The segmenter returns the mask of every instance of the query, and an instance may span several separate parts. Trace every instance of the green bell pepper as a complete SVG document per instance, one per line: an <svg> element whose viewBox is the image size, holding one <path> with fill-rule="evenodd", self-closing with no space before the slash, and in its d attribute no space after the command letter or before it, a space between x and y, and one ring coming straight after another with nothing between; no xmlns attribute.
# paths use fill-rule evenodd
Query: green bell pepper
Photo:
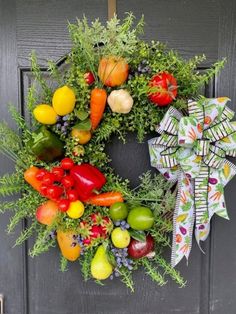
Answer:
<svg viewBox="0 0 236 314"><path fill-rule="evenodd" d="M32 134L32 141L30 142L30 146L32 153L38 157L38 159L42 160L47 162L52 161L64 155L64 145L62 141L53 133L50 131L44 126L43 126L33 133Z"/></svg>

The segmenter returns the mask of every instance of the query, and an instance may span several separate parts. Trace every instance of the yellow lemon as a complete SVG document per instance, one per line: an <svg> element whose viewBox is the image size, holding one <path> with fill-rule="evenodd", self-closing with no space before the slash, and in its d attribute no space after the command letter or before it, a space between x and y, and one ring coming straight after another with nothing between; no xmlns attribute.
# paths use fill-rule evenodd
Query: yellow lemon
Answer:
<svg viewBox="0 0 236 314"><path fill-rule="evenodd" d="M53 107L55 111L58 115L62 116L66 115L70 113L74 110L76 99L75 94L73 90L67 86L63 86L63 87L57 89L54 93L52 100Z"/></svg>
<svg viewBox="0 0 236 314"><path fill-rule="evenodd" d="M67 213L68 216L73 219L77 219L81 217L83 214L84 212L84 208L85 210L83 203L81 201L77 200L78 201L71 202L69 208L66 213Z"/></svg>
<svg viewBox="0 0 236 314"><path fill-rule="evenodd" d="M41 104L37 106L36 107L33 111L33 114L36 120L41 123L44 124L49 124L51 125L56 123L57 119L57 115L55 111L52 106L45 104Z"/></svg>

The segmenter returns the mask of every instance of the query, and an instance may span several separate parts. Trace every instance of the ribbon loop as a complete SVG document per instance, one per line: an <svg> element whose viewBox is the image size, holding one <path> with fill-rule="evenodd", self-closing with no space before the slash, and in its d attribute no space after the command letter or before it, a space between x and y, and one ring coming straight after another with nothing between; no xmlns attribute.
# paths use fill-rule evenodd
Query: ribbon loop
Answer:
<svg viewBox="0 0 236 314"><path fill-rule="evenodd" d="M210 145L210 141L207 139L198 139L196 142L195 151L196 155L201 156L205 156L209 153Z"/></svg>

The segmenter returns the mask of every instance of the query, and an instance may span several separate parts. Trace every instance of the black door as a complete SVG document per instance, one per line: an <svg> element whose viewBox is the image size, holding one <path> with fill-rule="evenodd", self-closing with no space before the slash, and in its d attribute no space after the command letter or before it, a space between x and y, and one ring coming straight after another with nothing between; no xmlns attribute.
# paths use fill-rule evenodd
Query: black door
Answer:
<svg viewBox="0 0 236 314"><path fill-rule="evenodd" d="M171 281L161 289L148 279L142 270L135 273L136 290L133 295L118 281L112 281L101 287L92 282L83 283L77 263L73 264L67 273L59 273L59 261L55 250L33 259L26 255L28 243L23 247L12 249L14 236L5 236L5 229L9 218L6 214L0 218L0 291L5 297L5 314L12 314L112 314L140 313L151 314L168 314L173 313L190 314L197 313L232 314L236 313L236 279L235 270L236 266L235 233L236 216L235 207L236 197L234 191L236 187L236 178L226 188L227 205L231 220L228 222L220 219L214 220L210 239L205 246L205 256L194 246L188 267L183 262L179 267L188 282L186 288L180 289ZM30 83L29 63L28 57L31 50L35 50L39 58L40 65L44 68L48 59L58 60L71 48L67 28L67 21L73 21L84 14L91 20L98 17L104 22L107 18L107 0L7 0L0 0L0 83L1 117L10 122L6 104L11 101L21 111L25 100L25 92ZM207 96L228 96L232 99L231 108L235 110L236 92L236 4L235 0L168 0L131 0L127 1L116 0L117 13L120 18L124 17L124 12L131 11L138 17L143 13L146 21L145 40L157 39L168 43L169 47L178 49L183 56L189 58L196 54L205 53L208 58L203 67L208 67L219 58L227 57L228 61L224 70L206 90ZM121 158L126 166L116 169L123 175L133 179L148 168L148 163L144 146L133 145L130 140L124 156L121 149ZM129 156L135 148L141 159L139 173L129 170ZM12 170L13 165L1 156L0 174ZM117 148L110 146L111 153ZM19 227L16 233L21 231Z"/></svg>

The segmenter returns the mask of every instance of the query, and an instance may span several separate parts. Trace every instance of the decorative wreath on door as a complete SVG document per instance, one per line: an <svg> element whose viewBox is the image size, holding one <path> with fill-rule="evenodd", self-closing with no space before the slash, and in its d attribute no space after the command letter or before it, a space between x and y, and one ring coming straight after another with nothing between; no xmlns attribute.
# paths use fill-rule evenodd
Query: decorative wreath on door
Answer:
<svg viewBox="0 0 236 314"><path fill-rule="evenodd" d="M4 121L0 125L0 151L15 162L16 172L0 177L0 193L3 197L20 193L19 199L1 202L0 212L11 211L12 215L8 227L8 232L12 232L21 219L27 219L27 225L15 242L19 246L32 235L36 237L34 245L28 252L33 258L55 246L60 247L62 272L66 270L68 261L79 263L85 280L93 278L99 283L108 278L119 277L130 289L134 289L132 274L139 266L143 266L147 274L160 285L165 284L167 274L181 286L185 286L185 281L174 267L184 256L188 259L191 248L193 229L198 245L207 238L210 228L210 220L214 213L228 219L224 198L223 188L235 174L235 167L225 159L226 155L234 156L236 151L235 123L231 121L234 114L226 105L229 99L225 97L209 99L199 95L200 88L215 76L224 65L224 60L216 63L210 69L200 73L196 68L206 57L198 56L186 61L178 53L155 41L146 42L138 38L144 27L143 17L135 26L135 17L130 12L122 22L114 16L104 27L98 19L89 24L86 18L68 25L73 47L66 58L67 69L62 73L54 62L48 61L48 72L52 81L57 83L57 88L51 88L43 77L34 52L31 56L32 71L36 80L29 89L27 97L27 108L32 118L29 124L14 107L9 108L18 128L15 132ZM122 179L110 165L110 159L104 148L114 134L125 143L126 133L135 132L139 142L144 141L145 135L156 130L159 135L147 143L152 166L159 170L153 176L149 171L141 176L139 186L132 189L127 179ZM162 255L163 249L171 246L169 236L173 228L172 259L170 264Z"/></svg>

